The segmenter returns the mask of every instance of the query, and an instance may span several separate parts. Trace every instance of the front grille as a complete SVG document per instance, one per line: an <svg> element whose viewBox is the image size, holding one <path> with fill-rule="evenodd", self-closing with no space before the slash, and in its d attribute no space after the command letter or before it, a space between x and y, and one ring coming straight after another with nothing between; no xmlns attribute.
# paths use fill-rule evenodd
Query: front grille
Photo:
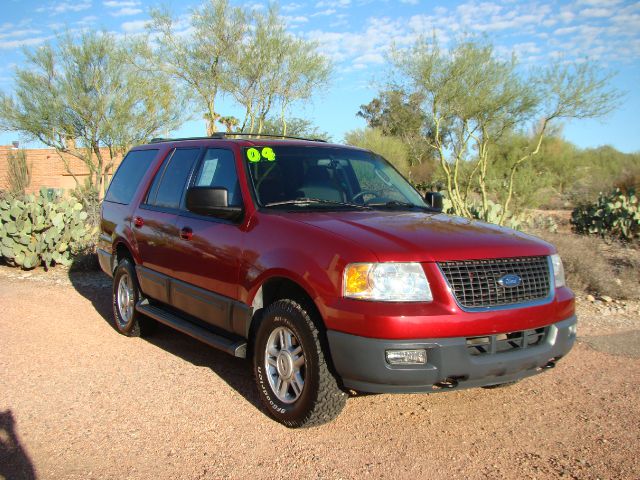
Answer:
<svg viewBox="0 0 640 480"><path fill-rule="evenodd" d="M537 329L485 336L477 337L470 337L466 339L466 344L469 354L474 355L496 354L530 347L538 345L544 342L548 330L545 326Z"/></svg>
<svg viewBox="0 0 640 480"><path fill-rule="evenodd" d="M550 291L550 275L547 257L530 257L442 262L438 264L459 304L463 307L472 308L481 308L519 304L546 298ZM511 287L502 286L497 282L507 274L516 275L522 280L519 285Z"/></svg>

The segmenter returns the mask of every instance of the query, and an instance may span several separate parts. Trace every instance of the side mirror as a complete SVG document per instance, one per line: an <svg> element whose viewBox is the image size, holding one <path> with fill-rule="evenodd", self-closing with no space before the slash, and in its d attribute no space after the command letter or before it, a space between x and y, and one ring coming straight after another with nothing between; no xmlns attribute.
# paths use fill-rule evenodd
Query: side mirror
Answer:
<svg viewBox="0 0 640 480"><path fill-rule="evenodd" d="M427 192L425 195L425 201L427 205L430 209L439 213L443 212L443 195L438 192Z"/></svg>
<svg viewBox="0 0 640 480"><path fill-rule="evenodd" d="M232 220L240 217L244 211L241 206L228 206L228 191L226 188L208 187L192 187L187 190L186 201L186 205L188 210L198 214L212 216Z"/></svg>

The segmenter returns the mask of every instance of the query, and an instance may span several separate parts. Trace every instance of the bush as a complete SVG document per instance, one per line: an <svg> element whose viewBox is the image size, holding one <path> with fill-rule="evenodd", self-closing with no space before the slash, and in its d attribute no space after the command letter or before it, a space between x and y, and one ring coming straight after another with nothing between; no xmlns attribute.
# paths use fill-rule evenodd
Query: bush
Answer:
<svg viewBox="0 0 640 480"><path fill-rule="evenodd" d="M480 202L471 202L467 204L471 219L477 220L498 225L501 219L504 208L501 204L488 200L486 212ZM516 214L508 210L505 216L504 226L512 229L521 230L530 226L533 222L533 218L529 215L525 213ZM443 212L451 215L455 214L452 202L448 198L444 197L443 202Z"/></svg>
<svg viewBox="0 0 640 480"><path fill-rule="evenodd" d="M638 203L638 199L633 190L623 193L619 188L608 195L601 194L596 202L579 206L572 213L571 222L576 233L587 234L595 234L605 237L615 238L627 241L639 240L640 236L640 211Z"/></svg>
<svg viewBox="0 0 640 480"><path fill-rule="evenodd" d="M0 253L7 263L27 269L33 268L42 264L48 267L54 263L70 266L74 255L84 250L92 243L93 233L86 223L87 215L82 205L73 198L64 199L57 196L49 197L49 192L43 188L39 195L14 196L6 193L0 199Z"/></svg>

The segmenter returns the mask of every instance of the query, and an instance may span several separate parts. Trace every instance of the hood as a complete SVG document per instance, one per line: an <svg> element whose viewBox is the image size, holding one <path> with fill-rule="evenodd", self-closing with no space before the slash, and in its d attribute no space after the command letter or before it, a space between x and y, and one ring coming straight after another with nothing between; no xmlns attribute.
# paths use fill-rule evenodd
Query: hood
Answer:
<svg viewBox="0 0 640 480"><path fill-rule="evenodd" d="M333 212L297 212L288 214L290 219L302 222L344 237L373 252L382 261L437 261L548 255L555 253L554 247L540 239L514 230L486 223L448 215L422 212L377 211Z"/></svg>

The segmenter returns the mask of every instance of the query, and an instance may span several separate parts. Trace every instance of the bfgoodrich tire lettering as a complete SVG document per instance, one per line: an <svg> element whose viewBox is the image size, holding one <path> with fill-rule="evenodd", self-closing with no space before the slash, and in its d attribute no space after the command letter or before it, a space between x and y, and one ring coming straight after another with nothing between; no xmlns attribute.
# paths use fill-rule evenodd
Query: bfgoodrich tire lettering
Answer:
<svg viewBox="0 0 640 480"><path fill-rule="evenodd" d="M326 423L334 419L344 408L347 396L339 387L335 378L329 369L321 343L318 328L305 308L293 300L279 300L268 307L256 334L253 362L256 382L261 401L271 416L281 423L289 427L308 427ZM292 338L274 341L274 332L277 336L290 334ZM296 375L300 376L294 381Z"/></svg>

